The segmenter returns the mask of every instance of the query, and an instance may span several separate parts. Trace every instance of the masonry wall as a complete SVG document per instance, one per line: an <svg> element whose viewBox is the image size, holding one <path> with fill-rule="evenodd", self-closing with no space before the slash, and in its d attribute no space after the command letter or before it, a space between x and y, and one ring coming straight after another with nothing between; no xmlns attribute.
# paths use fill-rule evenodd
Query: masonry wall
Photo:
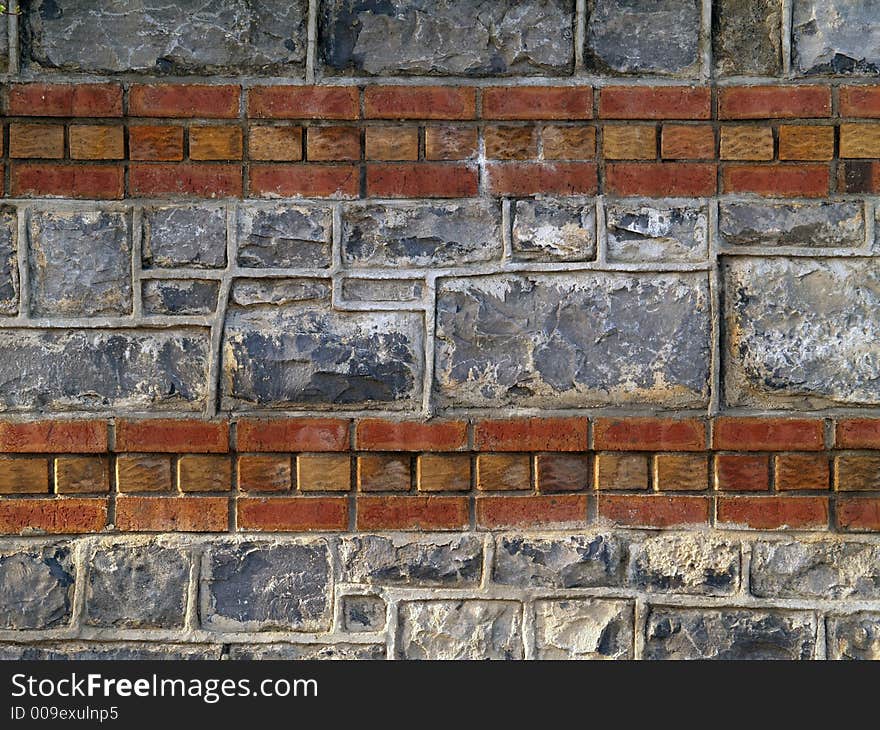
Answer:
<svg viewBox="0 0 880 730"><path fill-rule="evenodd" d="M880 653L880 60L880 4L875 0L261 0L106 1L35 0L0 18L2 124L0 232L0 657L385 658L873 658Z"/></svg>

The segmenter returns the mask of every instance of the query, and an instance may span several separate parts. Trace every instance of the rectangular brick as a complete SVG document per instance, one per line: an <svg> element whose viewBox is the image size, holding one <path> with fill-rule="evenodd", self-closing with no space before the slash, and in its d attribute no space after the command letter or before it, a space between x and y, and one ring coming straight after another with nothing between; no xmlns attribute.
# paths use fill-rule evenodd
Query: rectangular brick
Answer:
<svg viewBox="0 0 880 730"><path fill-rule="evenodd" d="M713 127L706 125L684 125L664 124L662 128L661 141L661 157L665 159L715 159L715 133Z"/></svg>
<svg viewBox="0 0 880 730"><path fill-rule="evenodd" d="M467 454L434 454L430 453L419 455L417 463L417 487L420 492L468 491L471 487L471 457Z"/></svg>
<svg viewBox="0 0 880 730"><path fill-rule="evenodd" d="M226 164L188 163L186 164L160 164L156 165L134 164L130 166L130 189L133 196L166 196L191 195L201 197L242 197L242 174L240 165Z"/></svg>
<svg viewBox="0 0 880 730"><path fill-rule="evenodd" d="M880 531L880 498L871 497L841 499L837 502L836 521L839 529L849 531Z"/></svg>
<svg viewBox="0 0 880 730"><path fill-rule="evenodd" d="M598 498L598 513L600 519L606 519L623 526L664 528L680 525L707 524L709 520L711 500L707 497L699 496L631 495L620 495L600 494Z"/></svg>
<svg viewBox="0 0 880 730"><path fill-rule="evenodd" d="M719 526L734 528L743 527L754 529L828 529L829 505L827 497L804 497L787 495L782 497L756 496L718 497L717 518Z"/></svg>
<svg viewBox="0 0 880 730"><path fill-rule="evenodd" d="M805 160L828 161L834 158L834 126L813 126L781 125L779 129L779 160Z"/></svg>
<svg viewBox="0 0 880 730"><path fill-rule="evenodd" d="M477 154L478 140L477 130L475 127L427 126L425 130L425 148L427 160L465 160L473 157Z"/></svg>
<svg viewBox="0 0 880 730"><path fill-rule="evenodd" d="M390 454L372 454L359 456L357 460L357 487L359 491L365 492L388 491L409 491L411 487L411 459L410 455Z"/></svg>
<svg viewBox="0 0 880 730"><path fill-rule="evenodd" d="M865 86L842 86L839 91L840 115L846 117L880 118L880 86L872 85Z"/></svg>
<svg viewBox="0 0 880 730"><path fill-rule="evenodd" d="M301 165L283 164L275 165L257 164L250 166L249 177L249 190L251 196L275 197L323 197L352 198L357 196L359 191L359 174L358 167L353 165L328 166L324 165Z"/></svg>
<svg viewBox="0 0 880 730"><path fill-rule="evenodd" d="M18 197L44 196L83 199L121 199L124 193L124 172L122 166L76 165L41 163L18 163L11 166L11 195Z"/></svg>
<svg viewBox="0 0 880 730"><path fill-rule="evenodd" d="M468 501L466 497L440 496L359 496L357 500L357 530L460 530L468 526Z"/></svg>
<svg viewBox="0 0 880 730"><path fill-rule="evenodd" d="M49 462L48 458L24 457L5 457L0 457L0 494L49 494Z"/></svg>
<svg viewBox="0 0 880 730"><path fill-rule="evenodd" d="M591 126L545 126L541 129L543 156L545 160L587 160L596 157L596 129Z"/></svg>
<svg viewBox="0 0 880 730"><path fill-rule="evenodd" d="M431 421L427 422L407 421L391 421L380 419L362 419L356 425L356 445L359 450L392 451L454 451L466 448L468 423L464 421Z"/></svg>
<svg viewBox="0 0 880 730"><path fill-rule="evenodd" d="M249 498L245 497L237 501L238 529L287 532L328 531L339 531L348 529L348 500L344 497L289 497Z"/></svg>
<svg viewBox="0 0 880 730"><path fill-rule="evenodd" d="M232 462L229 457L216 455L201 455L189 454L180 457L177 464L177 480L178 488L183 492L203 492L226 491L232 489Z"/></svg>
<svg viewBox="0 0 880 730"><path fill-rule="evenodd" d="M539 528L584 527L587 521L588 496L584 495L555 495L551 496L489 496L476 498L476 518L477 526L489 529L500 528Z"/></svg>
<svg viewBox="0 0 880 730"><path fill-rule="evenodd" d="M367 164L366 175L367 194L371 196L384 197L468 197L476 195L478 191L478 173L476 168L467 165L434 163L388 164Z"/></svg>
<svg viewBox="0 0 880 730"><path fill-rule="evenodd" d="M60 159L64 157L64 125L46 124L12 123L9 127L9 156L13 158L29 158Z"/></svg>
<svg viewBox="0 0 880 730"><path fill-rule="evenodd" d="M828 457L823 454L777 454L774 459L775 479L776 491L829 490L830 473Z"/></svg>
<svg viewBox="0 0 880 730"><path fill-rule="evenodd" d="M329 491L349 491L351 487L351 457L347 454L325 453L316 454L299 454L296 460L297 478L297 488L304 492Z"/></svg>
<svg viewBox="0 0 880 730"><path fill-rule="evenodd" d="M840 125L840 158L880 158L880 123L865 123L855 124L849 123Z"/></svg>
<svg viewBox="0 0 880 730"><path fill-rule="evenodd" d="M288 161L299 161L302 157L302 128L286 126L254 126L249 129L248 148L249 158L253 160Z"/></svg>
<svg viewBox="0 0 880 730"><path fill-rule="evenodd" d="M310 161L359 161L361 156L360 131L357 127L349 126L331 126L327 127L310 127L307 131L307 156Z"/></svg>
<svg viewBox="0 0 880 730"><path fill-rule="evenodd" d="M813 163L800 165L782 164L758 165L729 165L724 167L722 179L723 193L752 193L768 196L797 197L823 197L828 195L830 182L830 171L828 166Z"/></svg>
<svg viewBox="0 0 880 730"><path fill-rule="evenodd" d="M170 492L173 486L172 477L172 462L169 456L141 454L127 454L116 457L116 480L118 492Z"/></svg>
<svg viewBox="0 0 880 730"><path fill-rule="evenodd" d="M110 485L109 459L105 457L91 456L62 456L54 459L54 473L55 491L59 494L76 494L108 492Z"/></svg>
<svg viewBox="0 0 880 730"><path fill-rule="evenodd" d="M133 84L129 92L129 112L130 116L181 118L235 118L239 116L239 107L240 87L236 85L164 84Z"/></svg>
<svg viewBox="0 0 880 730"><path fill-rule="evenodd" d="M550 453L552 454L538 454L535 458L535 482L537 490L542 493L549 493L588 490L591 486L590 460L588 455L581 454Z"/></svg>
<svg viewBox="0 0 880 730"><path fill-rule="evenodd" d="M595 450L620 451L701 451L707 448L705 423L698 419L628 418L597 418L594 423L593 438Z"/></svg>
<svg viewBox="0 0 880 730"><path fill-rule="evenodd" d="M69 127L69 145L71 158L77 160L119 160L125 158L124 135L124 127L109 125L92 125L78 124Z"/></svg>
<svg viewBox="0 0 880 730"><path fill-rule="evenodd" d="M501 162L487 164L486 169L490 192L495 195L533 195L538 194L556 195L595 194L598 188L597 168L595 163L589 162Z"/></svg>
<svg viewBox="0 0 880 730"><path fill-rule="evenodd" d="M606 166L606 193L624 196L676 196L689 197L714 195L717 187L717 169L715 164L709 163L645 162L647 163L611 163Z"/></svg>
<svg viewBox="0 0 880 730"><path fill-rule="evenodd" d="M593 88L588 86L576 87L520 86L522 87L490 87L482 90L482 117L486 119L513 120L557 120L590 119L593 115Z"/></svg>
<svg viewBox="0 0 880 730"><path fill-rule="evenodd" d="M229 449L229 425L227 421L210 421L175 419L151 419L134 421L123 419L116 423L116 451L121 452L139 451L144 452L185 453L226 453Z"/></svg>
<svg viewBox="0 0 880 730"><path fill-rule="evenodd" d="M725 125L721 129L720 158L726 160L772 160L774 156L774 144L773 133L771 127L738 125L734 126Z"/></svg>
<svg viewBox="0 0 880 730"><path fill-rule="evenodd" d="M474 445L477 450L498 451L585 451L587 447L588 420L584 418L522 418L506 420L481 420L474 425Z"/></svg>
<svg viewBox="0 0 880 730"><path fill-rule="evenodd" d="M475 88L469 87L420 86L368 86L365 91L364 98L365 117L369 119L421 119L425 120L440 119L473 119L475 115Z"/></svg>
<svg viewBox="0 0 880 730"><path fill-rule="evenodd" d="M0 422L0 452L17 453L99 453L107 451L107 422L98 420L46 420L27 422Z"/></svg>
<svg viewBox="0 0 880 730"><path fill-rule="evenodd" d="M146 497L124 496L118 499L116 505L116 526L120 531L151 532L227 532L229 519L229 500L225 497Z"/></svg>
<svg viewBox="0 0 880 730"><path fill-rule="evenodd" d="M349 447L349 421L345 419L327 418L281 418L277 419L242 419L237 422L237 447L240 451L261 452L320 452L347 451Z"/></svg>
<svg viewBox="0 0 880 730"><path fill-rule="evenodd" d="M477 489L485 491L526 490L531 489L531 456L526 454L501 453L503 454L481 454L477 457L476 468L476 481Z"/></svg>
<svg viewBox="0 0 880 730"><path fill-rule="evenodd" d="M595 488L602 490L648 490L649 484L648 457L642 454L631 454L616 452L596 453L595 482Z"/></svg>
<svg viewBox="0 0 880 730"><path fill-rule="evenodd" d="M101 498L50 498L46 499L9 500L0 501L0 534L21 534L39 532L51 534L91 534L101 532L107 525L107 498Z"/></svg>
<svg viewBox="0 0 880 730"><path fill-rule="evenodd" d="M720 417L714 420L712 430L712 440L713 448L723 450L750 451L783 451L790 450L811 451L822 450L824 446L824 423L817 419L800 419L745 417Z"/></svg>
<svg viewBox="0 0 880 730"><path fill-rule="evenodd" d="M239 456L237 460L238 488L242 491L290 491L292 482L291 457L287 456L262 454L247 454Z"/></svg>
<svg viewBox="0 0 880 730"><path fill-rule="evenodd" d="M643 125L605 125L603 129L603 154L606 159L655 159L657 155L657 132L655 126Z"/></svg>
<svg viewBox="0 0 880 730"><path fill-rule="evenodd" d="M533 159L537 157L537 139L536 128L523 126L491 126L484 129L484 137L486 157L490 159L513 160L520 160Z"/></svg>
<svg viewBox="0 0 880 730"><path fill-rule="evenodd" d="M714 484L716 490L727 491L768 491L770 486L769 456L762 454L717 454L714 460Z"/></svg>
<svg viewBox="0 0 880 730"><path fill-rule="evenodd" d="M253 118L280 119L341 119L350 120L357 119L359 115L359 92L356 86L338 87L294 86L261 86L248 89L248 115Z"/></svg>
<svg viewBox="0 0 880 730"><path fill-rule="evenodd" d="M136 125L129 127L129 156L131 160L146 161L179 161L183 159L183 149L184 131L182 126L160 125Z"/></svg>
<svg viewBox="0 0 880 730"><path fill-rule="evenodd" d="M676 453L678 454L659 454L654 457L654 488L659 491L705 491L708 487L708 460L705 455L687 454Z"/></svg>
<svg viewBox="0 0 880 730"><path fill-rule="evenodd" d="M365 132L365 156L367 160L413 161L418 159L419 147L419 136L417 127L368 127Z"/></svg>
<svg viewBox="0 0 880 730"><path fill-rule="evenodd" d="M784 118L822 118L831 116L831 90L829 86L751 86L749 87L726 87L719 90L719 115L721 119L761 119Z"/></svg>
<svg viewBox="0 0 880 730"><path fill-rule="evenodd" d="M870 418L851 418L837 420L835 427L835 446L839 448L860 449L880 449L880 419Z"/></svg>
<svg viewBox="0 0 880 730"><path fill-rule="evenodd" d="M194 126L190 128L189 139L190 158L194 160L238 160L242 159L243 150L242 133L240 128L231 126Z"/></svg>
<svg viewBox="0 0 880 730"><path fill-rule="evenodd" d="M869 193L880 192L880 162L874 161L845 161L841 160L838 164L838 188L840 192L851 193Z"/></svg>
<svg viewBox="0 0 880 730"><path fill-rule="evenodd" d="M29 83L29 84L10 84L8 94L8 113L13 116L95 117L122 117L122 86L114 83L100 84L53 84Z"/></svg>
<svg viewBox="0 0 880 730"><path fill-rule="evenodd" d="M707 120L711 118L711 93L709 87L658 87L630 86L618 87L611 86L601 89L599 100L599 117L606 119L659 120L670 119L688 119Z"/></svg>
<svg viewBox="0 0 880 730"><path fill-rule="evenodd" d="M834 460L834 480L835 488L840 491L880 491L880 454L838 454Z"/></svg>

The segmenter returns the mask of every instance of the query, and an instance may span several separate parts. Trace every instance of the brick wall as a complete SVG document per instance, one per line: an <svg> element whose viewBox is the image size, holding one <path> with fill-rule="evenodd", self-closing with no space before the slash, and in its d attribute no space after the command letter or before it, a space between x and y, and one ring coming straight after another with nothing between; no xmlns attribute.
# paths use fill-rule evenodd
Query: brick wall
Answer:
<svg viewBox="0 0 880 730"><path fill-rule="evenodd" d="M873 658L880 655L880 184L880 20L873 5L842 0L391 0L271 0L220 4L27 0L0 20L0 657L413 658Z"/></svg>

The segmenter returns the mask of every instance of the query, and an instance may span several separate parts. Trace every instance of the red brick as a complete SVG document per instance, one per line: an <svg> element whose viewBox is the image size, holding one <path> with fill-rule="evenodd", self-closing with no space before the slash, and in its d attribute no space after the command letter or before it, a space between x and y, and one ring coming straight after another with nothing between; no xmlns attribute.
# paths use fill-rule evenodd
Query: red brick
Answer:
<svg viewBox="0 0 880 730"><path fill-rule="evenodd" d="M706 430L704 421L693 419L628 418L623 419L607 418L598 418L594 423L594 449L599 450L628 451L701 451L706 449Z"/></svg>
<svg viewBox="0 0 880 730"><path fill-rule="evenodd" d="M843 117L880 118L880 86L873 85L869 86L849 86L841 87L839 92L840 114Z"/></svg>
<svg viewBox="0 0 880 730"><path fill-rule="evenodd" d="M145 497L119 496L116 505L116 527L122 531L166 532L225 532L228 528L228 499L224 497Z"/></svg>
<svg viewBox="0 0 880 730"><path fill-rule="evenodd" d="M708 87L633 87L607 87L600 90L599 107L599 118L612 119L660 120L665 119L711 119L711 93Z"/></svg>
<svg viewBox="0 0 880 730"><path fill-rule="evenodd" d="M469 522L468 509L468 501L466 497L431 496L427 497L405 496L362 496L357 498L357 530L368 530L394 529L401 530L452 530L466 528Z"/></svg>
<svg viewBox="0 0 880 730"><path fill-rule="evenodd" d="M572 194L595 194L598 187L597 168L595 163L587 162L511 162L486 164L490 190L495 195Z"/></svg>
<svg viewBox="0 0 880 730"><path fill-rule="evenodd" d="M839 419L836 424L836 432L835 445L839 448L866 449L880 449L880 419L866 418Z"/></svg>
<svg viewBox="0 0 880 730"><path fill-rule="evenodd" d="M324 418L260 419L243 419L237 422L237 447L240 451L263 452L323 452L344 451L349 449L349 420Z"/></svg>
<svg viewBox="0 0 880 730"><path fill-rule="evenodd" d="M471 87L417 86L368 86L365 91L365 117L375 119L422 119L426 120L445 119L473 119L475 115L475 89Z"/></svg>
<svg viewBox="0 0 880 730"><path fill-rule="evenodd" d="M880 192L880 162L861 160L848 160L838 162L838 188L840 192L849 193L869 193Z"/></svg>
<svg viewBox="0 0 880 730"><path fill-rule="evenodd" d="M136 84L131 87L129 94L129 115L136 116L182 118L194 117L199 118L235 118L239 116L239 103L240 87L236 85L220 85L154 84L146 85Z"/></svg>
<svg viewBox="0 0 880 730"><path fill-rule="evenodd" d="M582 527L587 523L587 495L566 495L564 496L514 496L480 497L476 498L476 520L479 527L491 528L523 527Z"/></svg>
<svg viewBox="0 0 880 730"><path fill-rule="evenodd" d="M790 450L815 451L824 449L824 423L817 419L803 419L731 417L720 417L714 420L712 431L712 444L715 449L743 451L781 451Z"/></svg>
<svg viewBox="0 0 880 730"><path fill-rule="evenodd" d="M399 422L376 419L364 419L357 424L356 443L358 449L384 451L455 451L467 447L467 423L463 421L416 422L410 421Z"/></svg>
<svg viewBox="0 0 880 730"><path fill-rule="evenodd" d="M116 452L125 452L208 453L224 453L228 451L229 433L228 421L212 422L194 420L159 419L137 421L121 420L116 423Z"/></svg>
<svg viewBox="0 0 880 730"><path fill-rule="evenodd" d="M467 197L476 195L478 191L478 173L476 168L467 165L432 163L414 163L410 164L368 164L366 168L367 195L379 197Z"/></svg>
<svg viewBox="0 0 880 730"><path fill-rule="evenodd" d="M122 166L88 165L69 165L61 163L16 163L11 166L11 195L20 197L37 196L64 197L82 199L118 199L124 196L124 174Z"/></svg>
<svg viewBox="0 0 880 730"><path fill-rule="evenodd" d="M486 119L512 120L519 119L561 120L590 119L593 115L593 87L494 87L484 89L482 97L482 117Z"/></svg>
<svg viewBox="0 0 880 730"><path fill-rule="evenodd" d="M723 192L754 193L767 196L824 197L829 194L830 178L830 166L823 164L777 164L757 165L736 164L724 166L722 178Z"/></svg>
<svg viewBox="0 0 880 730"><path fill-rule="evenodd" d="M769 491L769 457L765 455L735 454L718 454L715 458L715 488L724 491Z"/></svg>
<svg viewBox="0 0 880 730"><path fill-rule="evenodd" d="M203 197L242 197L242 173L240 165L229 164L185 163L183 164L131 164L130 169L129 183L132 196L164 196L191 195Z"/></svg>
<svg viewBox="0 0 880 730"><path fill-rule="evenodd" d="M872 497L861 497L857 498L843 498L839 499L836 506L837 524L840 529L851 531L880 531L880 498Z"/></svg>
<svg viewBox="0 0 880 730"><path fill-rule="evenodd" d="M344 87L291 86L262 86L248 89L248 116L252 118L279 119L358 119L359 113L358 88L353 86Z"/></svg>
<svg viewBox="0 0 880 730"><path fill-rule="evenodd" d="M476 449L490 451L586 451L588 447L588 421L584 418L525 418L509 420L486 420L476 423L474 436Z"/></svg>
<svg viewBox="0 0 880 730"><path fill-rule="evenodd" d="M80 534L101 532L106 526L107 516L107 500L103 498L71 498L69 499L16 499L0 501L0 534L18 534L39 532L53 534Z"/></svg>
<svg viewBox="0 0 880 730"><path fill-rule="evenodd" d="M816 118L829 117L831 113L831 89L826 86L756 86L752 87L727 87L719 90L719 118L724 119Z"/></svg>
<svg viewBox="0 0 880 730"><path fill-rule="evenodd" d="M709 519L711 499L707 497L696 496L630 495L617 495L601 494L598 498L598 512L600 519L608 519L620 525L663 528L679 525L708 523Z"/></svg>
<svg viewBox="0 0 880 730"><path fill-rule="evenodd" d="M52 421L29 422L0 422L0 452L13 453L100 453L107 451L107 424L103 421Z"/></svg>
<svg viewBox="0 0 880 730"><path fill-rule="evenodd" d="M297 196L314 197L335 197L348 198L357 197L359 190L359 173L356 165L310 165L306 164L292 165L283 164L271 165L250 165L249 178L249 192L251 196L278 197L293 197Z"/></svg>
<svg viewBox="0 0 880 730"><path fill-rule="evenodd" d="M656 162L654 163L613 163L606 165L606 193L626 196L703 196L715 194L717 185L717 169L714 163L694 163Z"/></svg>
<svg viewBox="0 0 880 730"><path fill-rule="evenodd" d="M183 127L170 125L137 125L129 127L129 156L130 160L149 161L179 161L183 159Z"/></svg>
<svg viewBox="0 0 880 730"><path fill-rule="evenodd" d="M346 530L348 526L348 500L344 497L273 497L271 498L242 498L237 501L238 528L245 530L287 531L297 532L308 531L333 531Z"/></svg>
<svg viewBox="0 0 880 730"><path fill-rule="evenodd" d="M829 505L827 497L798 497L785 495L780 497L718 497L718 526L744 526L753 529L824 529L828 527Z"/></svg>
<svg viewBox="0 0 880 730"><path fill-rule="evenodd" d="M8 103L9 115L14 116L100 117L122 117L122 87L117 84L34 84L14 84L9 87Z"/></svg>
<svg viewBox="0 0 880 730"><path fill-rule="evenodd" d="M360 136L360 130L353 126L315 126L307 129L307 154L309 161L359 161L361 149Z"/></svg>
<svg viewBox="0 0 880 730"><path fill-rule="evenodd" d="M287 455L280 456L265 454L243 454L238 457L237 464L238 488L243 491L254 491L267 492L290 491L292 486L292 478L291 457Z"/></svg>

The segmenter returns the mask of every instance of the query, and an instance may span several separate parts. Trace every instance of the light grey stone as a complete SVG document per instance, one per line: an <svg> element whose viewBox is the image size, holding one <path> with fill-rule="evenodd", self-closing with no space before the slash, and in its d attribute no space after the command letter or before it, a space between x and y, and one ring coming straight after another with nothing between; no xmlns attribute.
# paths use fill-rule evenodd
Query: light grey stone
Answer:
<svg viewBox="0 0 880 730"><path fill-rule="evenodd" d="M857 202L773 203L742 203L720 203L719 208L719 233L724 244L730 246L789 246L843 248L863 247L865 243L865 225L863 205Z"/></svg>
<svg viewBox="0 0 880 730"><path fill-rule="evenodd" d="M0 661L50 661L89 660L93 661L120 660L129 661L140 660L189 660L194 661L217 660L221 658L221 646L156 643L93 643L71 642L30 645L18 644L0 644Z"/></svg>
<svg viewBox="0 0 880 730"><path fill-rule="evenodd" d="M792 0L792 64L794 72L801 75L818 74L842 74L851 73L876 75L880 70L880 0Z"/></svg>
<svg viewBox="0 0 880 730"><path fill-rule="evenodd" d="M470 660L483 659L506 660L523 658L521 621L522 606L515 601L470 600L404 601L399 608L398 658L412 660Z"/></svg>
<svg viewBox="0 0 880 730"><path fill-rule="evenodd" d="M567 659L632 659L634 606L629 602L616 600L582 599L539 600L535 604L535 626L537 658L554 660Z"/></svg>
<svg viewBox="0 0 880 730"><path fill-rule="evenodd" d="M363 279L346 277L342 283L342 296L344 300L352 302L409 302L421 300L424 288L423 280L401 279Z"/></svg>
<svg viewBox="0 0 880 730"><path fill-rule="evenodd" d="M174 330L112 330L66 329L44 330L0 329L0 411L99 411L108 409L166 411L170 410L191 411L204 409L208 388L207 364L210 350L210 338L208 329L182 328Z"/></svg>
<svg viewBox="0 0 880 730"><path fill-rule="evenodd" d="M44 545L12 545L0 547L0 629L41 630L65 626L70 623L76 570L69 545L65 543Z"/></svg>
<svg viewBox="0 0 880 730"><path fill-rule="evenodd" d="M635 587L654 592L668 592L703 595L724 595L734 593L739 586L740 570L740 546L738 542L698 533L661 535L630 544L629 580Z"/></svg>
<svg viewBox="0 0 880 730"><path fill-rule="evenodd" d="M698 262L707 260L708 250L708 217L706 207L702 205L672 204L664 205L659 203L655 205L617 203L606 207L607 252L608 260L618 262Z"/></svg>
<svg viewBox="0 0 880 730"><path fill-rule="evenodd" d="M595 259L596 247L595 201L536 199L517 200L513 205L512 251L516 258L544 261L581 261Z"/></svg>
<svg viewBox="0 0 880 730"><path fill-rule="evenodd" d="M880 614L872 612L860 612L849 615L828 617L826 624L827 630L827 658L832 659L861 660L880 660Z"/></svg>
<svg viewBox="0 0 880 730"><path fill-rule="evenodd" d="M143 212L144 241L142 255L145 268L168 268L183 267L206 268L223 268L226 264L226 209L221 206L170 206L154 208L146 207Z"/></svg>
<svg viewBox="0 0 880 730"><path fill-rule="evenodd" d="M210 315L216 310L219 291L219 282L200 280L151 280L143 283L142 292L144 313L152 315Z"/></svg>
<svg viewBox="0 0 880 730"><path fill-rule="evenodd" d="M712 12L713 57L717 74L725 76L750 75L780 75L782 68L782 0L714 0Z"/></svg>
<svg viewBox="0 0 880 730"><path fill-rule="evenodd" d="M526 275L499 275L441 280L438 285L435 366L435 390L441 405L457 407L538 407L565 408L597 405L650 404L667 407L701 407L707 403L709 387L710 304L707 275L702 272L674 274L626 274L595 272L576 272Z"/></svg>
<svg viewBox="0 0 880 730"><path fill-rule="evenodd" d="M810 409L835 405L880 404L880 353L874 344L880 335L880 261L869 259L793 259L789 258L731 258L723 264L725 335L725 376L726 400L729 405Z"/></svg>
<svg viewBox="0 0 880 730"><path fill-rule="evenodd" d="M421 74L483 76L487 75L532 74L553 75L570 73L573 67L573 0L324 0L318 24L320 56L329 71L376 75Z"/></svg>
<svg viewBox="0 0 880 730"><path fill-rule="evenodd" d="M127 213L106 211L76 212L47 211L39 210L31 214L29 225L30 251L29 263L32 292L31 314L44 317L61 316L123 315L130 313L132 299L130 221Z"/></svg>
<svg viewBox="0 0 880 730"><path fill-rule="evenodd" d="M242 307L248 307L266 305L281 305L297 302L315 300L330 300L331 292L330 281L325 279L293 278L295 279L238 279L233 283L230 299L232 304Z"/></svg>
<svg viewBox="0 0 880 730"><path fill-rule="evenodd" d="M233 660L296 660L300 661L323 660L380 660L385 659L385 645L353 644L342 643L330 644L278 644L230 645L229 658Z"/></svg>
<svg viewBox="0 0 880 730"><path fill-rule="evenodd" d="M386 618L386 605L384 600L378 596L372 595L349 595L342 598L343 627L346 631L354 633L380 631L385 628Z"/></svg>
<svg viewBox="0 0 880 730"><path fill-rule="evenodd" d="M19 310L19 276L17 258L18 243L17 238L17 216L15 210L11 208L0 208L0 315L16 315Z"/></svg>
<svg viewBox="0 0 880 730"><path fill-rule="evenodd" d="M310 207L295 205L279 205L271 207L243 206L238 209L238 264L243 267L268 268L328 268L330 264L330 251L332 216L329 207Z"/></svg>

